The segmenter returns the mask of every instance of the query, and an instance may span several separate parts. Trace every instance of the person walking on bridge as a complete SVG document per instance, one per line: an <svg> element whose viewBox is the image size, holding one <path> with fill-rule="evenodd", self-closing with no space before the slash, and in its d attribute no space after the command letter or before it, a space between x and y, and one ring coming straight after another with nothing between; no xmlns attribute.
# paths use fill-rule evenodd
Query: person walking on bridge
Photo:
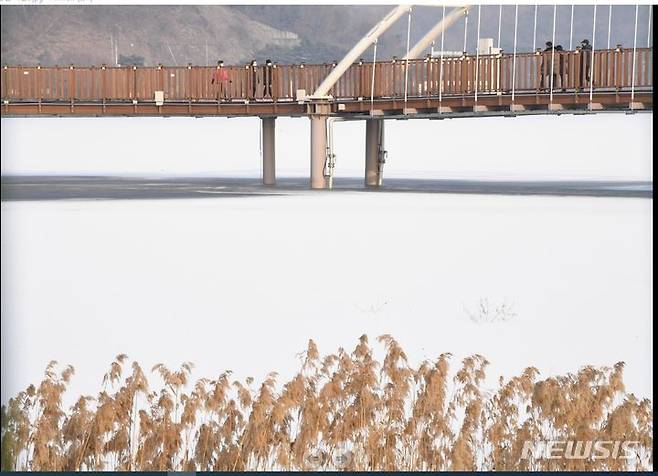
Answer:
<svg viewBox="0 0 658 476"><path fill-rule="evenodd" d="M217 92L217 99L223 98L224 100L228 99L228 83L230 83L228 72L224 67L224 64L222 60L218 60L216 69L213 73L211 81L211 84L217 84L218 91Z"/></svg>
<svg viewBox="0 0 658 476"><path fill-rule="evenodd" d="M588 86L590 82L591 72L592 51L592 47L587 39L583 39L581 43L581 69L580 84L583 89Z"/></svg>
<svg viewBox="0 0 658 476"><path fill-rule="evenodd" d="M546 41L546 46L542 53L540 69L540 89L548 89L550 82L551 66L551 62L554 50L553 45L551 41Z"/></svg>
<svg viewBox="0 0 658 476"><path fill-rule="evenodd" d="M264 82L263 96L266 97L272 98L272 92L273 72L274 66L271 60L267 59L264 67L263 68L263 84Z"/></svg>

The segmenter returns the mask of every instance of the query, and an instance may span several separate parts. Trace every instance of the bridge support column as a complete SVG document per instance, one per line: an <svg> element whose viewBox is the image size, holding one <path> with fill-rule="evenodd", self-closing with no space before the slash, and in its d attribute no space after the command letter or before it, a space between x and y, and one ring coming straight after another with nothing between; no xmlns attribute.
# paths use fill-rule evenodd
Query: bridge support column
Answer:
<svg viewBox="0 0 658 476"><path fill-rule="evenodd" d="M275 172L275 117L262 117L262 157L263 161L262 178L264 185L274 185L276 181Z"/></svg>
<svg viewBox="0 0 658 476"><path fill-rule="evenodd" d="M383 166L385 162L386 152L384 149L384 121L375 119L366 119L365 170L365 187L378 187L382 185L383 179Z"/></svg>
<svg viewBox="0 0 658 476"><path fill-rule="evenodd" d="M323 189L327 186L325 174L325 168L327 157L327 122L329 111L329 105L320 103L310 105L311 111L310 115L311 127L311 131L310 151L311 155L310 172L310 185L312 189Z"/></svg>

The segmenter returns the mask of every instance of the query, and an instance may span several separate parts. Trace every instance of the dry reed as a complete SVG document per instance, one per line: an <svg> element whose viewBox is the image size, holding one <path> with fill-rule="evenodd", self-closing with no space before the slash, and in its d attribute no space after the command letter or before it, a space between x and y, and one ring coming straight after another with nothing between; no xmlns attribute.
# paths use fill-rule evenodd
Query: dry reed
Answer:
<svg viewBox="0 0 658 476"><path fill-rule="evenodd" d="M151 389L146 375L135 361L129 366L127 355L118 355L103 379L101 392L95 397L81 396L67 412L62 409L62 397L75 370L70 366L58 373L56 361L48 364L42 382L19 393L2 407L1 470L184 470L298 470L321 469L376 470L652 470L653 403L624 392L622 362L611 368L584 367L575 373L538 380L539 371L533 367L508 380L500 378L497 390L484 388L486 358L476 355L465 358L453 375L450 370L450 354L445 353L412 369L401 346L389 334L378 338L386 353L380 364L364 334L351 353L341 349L323 358L312 340L300 355L301 367L291 380L278 387L276 373L269 374L256 390L250 377L244 382L232 381L230 370L213 379L202 378L191 384L192 363L185 363L176 371L159 364L151 370L163 380L160 389ZM527 453L526 445L550 441L636 441L633 459L615 457L549 458L544 454Z"/></svg>

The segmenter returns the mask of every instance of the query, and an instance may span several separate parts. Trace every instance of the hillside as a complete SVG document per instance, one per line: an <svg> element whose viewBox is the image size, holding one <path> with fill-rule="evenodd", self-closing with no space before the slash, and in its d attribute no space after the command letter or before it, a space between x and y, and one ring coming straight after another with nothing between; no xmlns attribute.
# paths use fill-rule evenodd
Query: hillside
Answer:
<svg viewBox="0 0 658 476"><path fill-rule="evenodd" d="M327 62L340 59L391 7L355 5L335 6L250 5L246 6L187 6L2 6L1 35L2 63L7 64L112 64L118 57L143 59L143 64L212 64L220 58L229 63L243 63L255 58L261 61L268 57L279 62ZM611 45L622 43L627 46L632 45L634 6L614 6ZM378 46L378 57L402 56L405 52L407 20L403 17L382 38ZM440 7L414 7L410 42L415 42L441 18ZM533 41L532 27L534 7L524 6L519 8L518 50L523 52L532 49ZM592 39L592 6L577 6L574 22L574 45L584 38ZM498 37L498 5L482 6L481 37ZM509 52L513 48L514 7L506 6L503 13L500 45ZM537 46L542 46L551 36L552 6L540 6L538 15ZM556 42L568 47L570 6L560 6L558 10ZM445 49L461 51L464 45L464 21L459 21L445 35ZM597 21L598 43L601 47L607 42L608 8L602 5L598 10ZM476 42L477 8L471 10L467 34L467 49L473 52ZM646 46L648 7L640 7L638 36L641 46ZM363 53L365 58L371 58L372 50Z"/></svg>
<svg viewBox="0 0 658 476"><path fill-rule="evenodd" d="M114 54L112 44L116 41L118 55L143 57L145 64L165 63L169 64L206 63L206 54L209 59L221 58L230 63L250 58L267 46L294 47L301 42L297 36L253 20L234 8L222 6L45 6L38 7L11 6L2 8L2 59L4 63L81 64L113 64Z"/></svg>

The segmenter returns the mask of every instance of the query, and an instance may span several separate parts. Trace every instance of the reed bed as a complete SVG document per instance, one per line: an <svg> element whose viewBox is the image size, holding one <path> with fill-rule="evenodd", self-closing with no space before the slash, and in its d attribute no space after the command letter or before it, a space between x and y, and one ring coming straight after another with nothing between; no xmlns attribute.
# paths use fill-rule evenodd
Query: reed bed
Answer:
<svg viewBox="0 0 658 476"><path fill-rule="evenodd" d="M366 335L360 337L352 353L342 349L322 357L312 339L300 357L300 369L290 381L279 383L274 372L257 385L251 377L240 383L228 370L213 378L191 379L193 365L187 361L174 371L159 363L148 373L125 355L118 355L104 376L98 396L82 396L66 411L61 401L75 370L70 366L60 369L54 360L47 367L41 384L30 386L2 406L2 470L76 471L85 470L203 471L208 470L618 470L652 470L653 413L651 400L640 400L624 391L622 362L608 368L583 367L575 373L539 379L539 371L531 366L510 380L500 378L497 388L488 389L484 383L487 360L478 354L466 358L452 371L449 352L411 367L401 346L389 334L378 338L381 361L377 361ZM579 441L636 441L631 459L617 457L551 458L542 453L524 457L524 444L558 440ZM149 386L149 376L160 383L156 389Z"/></svg>

